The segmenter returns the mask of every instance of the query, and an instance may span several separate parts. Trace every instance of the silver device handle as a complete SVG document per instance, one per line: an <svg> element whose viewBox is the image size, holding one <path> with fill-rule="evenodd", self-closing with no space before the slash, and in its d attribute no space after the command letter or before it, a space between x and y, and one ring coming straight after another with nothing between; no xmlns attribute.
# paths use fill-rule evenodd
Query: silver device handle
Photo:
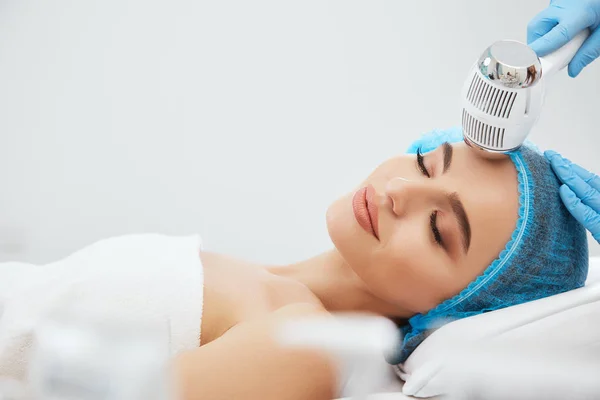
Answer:
<svg viewBox="0 0 600 400"><path fill-rule="evenodd" d="M590 34L589 29L586 28L575 36L573 39L555 51L543 57L540 57L542 68L542 75L544 79L546 79L566 67L573 58L579 49Z"/></svg>

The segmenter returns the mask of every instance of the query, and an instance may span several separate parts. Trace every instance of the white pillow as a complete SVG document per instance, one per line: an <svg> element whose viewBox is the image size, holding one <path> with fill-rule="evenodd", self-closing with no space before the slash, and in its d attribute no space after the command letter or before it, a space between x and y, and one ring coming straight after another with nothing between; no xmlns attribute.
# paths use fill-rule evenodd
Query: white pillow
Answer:
<svg viewBox="0 0 600 400"><path fill-rule="evenodd" d="M554 352L564 350L566 355L576 350L586 349L586 355L596 351L596 360L600 360L600 277L600 259L591 259L589 278L585 287L565 293L452 322L436 331L420 344L402 366L397 367L397 373L405 382L403 389L403 394L418 397L429 397L447 394L455 382L449 374L453 370L450 366L477 353L501 349L505 352L514 352L518 349L529 348L549 349ZM519 354L513 353L513 360ZM478 365L480 369L486 365Z"/></svg>

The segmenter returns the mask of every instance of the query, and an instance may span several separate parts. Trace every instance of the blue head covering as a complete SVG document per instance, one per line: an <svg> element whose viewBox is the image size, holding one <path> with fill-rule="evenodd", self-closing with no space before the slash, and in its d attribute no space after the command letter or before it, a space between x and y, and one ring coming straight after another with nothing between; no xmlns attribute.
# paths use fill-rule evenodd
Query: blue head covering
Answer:
<svg viewBox="0 0 600 400"><path fill-rule="evenodd" d="M403 344L391 363L403 363L419 344L436 329L451 321L553 295L583 286L587 276L588 266L588 250L585 229L571 216L559 197L560 183L546 159L533 144L527 143L518 151L509 155L517 170L520 208L516 228L505 248L486 270L457 295L445 301L426 313L414 315L402 329ZM409 147L408 153L415 154L418 148L423 152L431 151L445 142L453 143L462 141L462 132L460 128L428 132Z"/></svg>

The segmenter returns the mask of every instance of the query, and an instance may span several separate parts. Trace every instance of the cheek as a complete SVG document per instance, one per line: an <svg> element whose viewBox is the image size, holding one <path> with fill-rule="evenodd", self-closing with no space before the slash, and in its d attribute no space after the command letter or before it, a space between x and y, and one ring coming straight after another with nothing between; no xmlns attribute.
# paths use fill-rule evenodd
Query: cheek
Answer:
<svg viewBox="0 0 600 400"><path fill-rule="evenodd" d="M442 254L430 244L427 230L417 224L404 222L403 229L398 228L389 242L376 254L375 261L377 265L371 267L365 277L366 282L376 296L414 313L423 312L433 308L445 298L447 291L445 287L448 281L448 267Z"/></svg>

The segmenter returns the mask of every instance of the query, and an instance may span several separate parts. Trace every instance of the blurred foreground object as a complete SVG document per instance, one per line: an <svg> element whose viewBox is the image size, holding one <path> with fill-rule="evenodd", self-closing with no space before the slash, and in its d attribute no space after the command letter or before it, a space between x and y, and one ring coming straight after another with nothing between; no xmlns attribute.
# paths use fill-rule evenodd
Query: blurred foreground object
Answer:
<svg viewBox="0 0 600 400"><path fill-rule="evenodd" d="M31 394L35 400L161 400L172 399L166 368L169 357L169 338L168 325L153 324L143 321L132 321L110 315L84 313L73 309L56 313L37 328L29 378Z"/></svg>
<svg viewBox="0 0 600 400"><path fill-rule="evenodd" d="M10 378L6 378L2 377L0 380L0 400L28 400L25 388L22 383L16 380Z"/></svg>
<svg viewBox="0 0 600 400"><path fill-rule="evenodd" d="M337 363L341 397L350 396L355 400L364 399L385 385L389 379L397 379L390 372L391 366L385 362L385 357L391 357L401 343L398 329L388 318L355 314L339 314L332 316L324 316L300 318L285 323L278 332L279 341L284 345L292 347L316 349L325 351L332 355Z"/></svg>

